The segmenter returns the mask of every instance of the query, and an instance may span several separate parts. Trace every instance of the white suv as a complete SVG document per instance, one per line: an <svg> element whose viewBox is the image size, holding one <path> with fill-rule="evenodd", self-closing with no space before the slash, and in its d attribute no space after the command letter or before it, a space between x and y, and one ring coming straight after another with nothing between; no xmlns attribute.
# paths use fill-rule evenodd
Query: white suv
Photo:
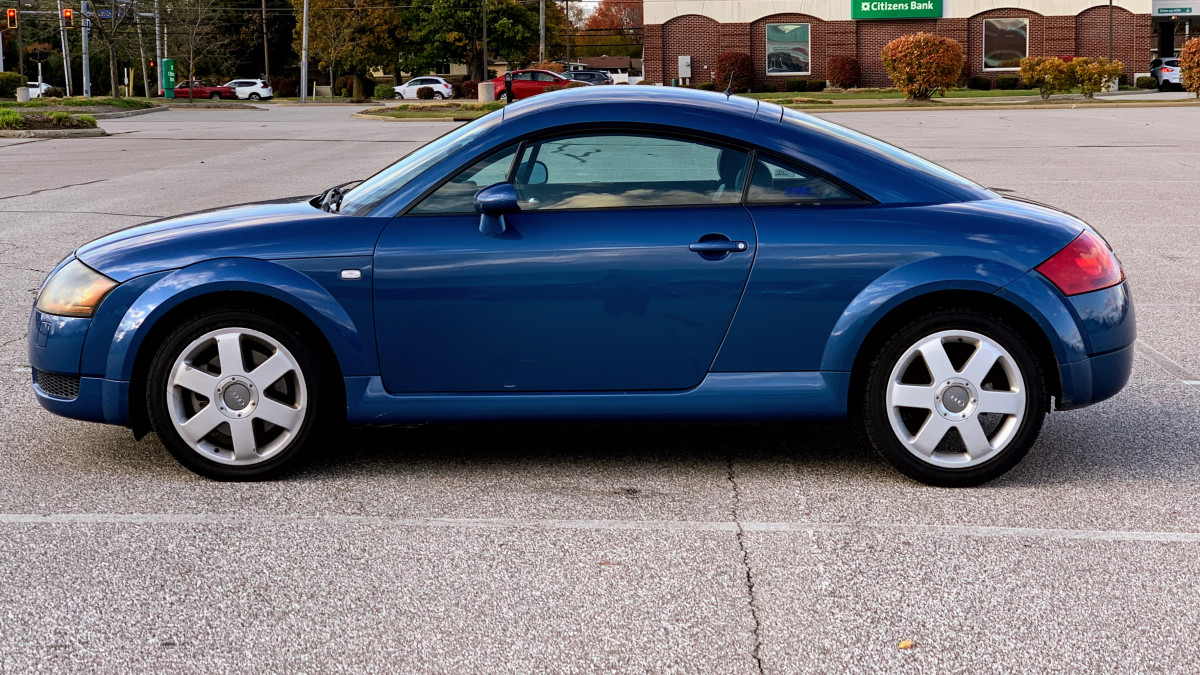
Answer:
<svg viewBox="0 0 1200 675"><path fill-rule="evenodd" d="M257 79L241 79L228 82L224 86L230 87L234 90L236 98L240 99L259 100L271 99L273 96L273 89L266 81Z"/></svg>
<svg viewBox="0 0 1200 675"><path fill-rule="evenodd" d="M1174 57L1168 58L1158 58L1153 60L1151 64L1151 74L1155 78L1158 90L1162 91L1166 90L1168 86L1173 85L1178 88L1181 87L1181 70L1179 66L1178 58Z"/></svg>
<svg viewBox="0 0 1200 675"><path fill-rule="evenodd" d="M406 99L418 99L418 89L428 87L433 89L433 99L448 99L453 97L453 86L443 78L430 76L415 78L404 84L394 87L397 98Z"/></svg>

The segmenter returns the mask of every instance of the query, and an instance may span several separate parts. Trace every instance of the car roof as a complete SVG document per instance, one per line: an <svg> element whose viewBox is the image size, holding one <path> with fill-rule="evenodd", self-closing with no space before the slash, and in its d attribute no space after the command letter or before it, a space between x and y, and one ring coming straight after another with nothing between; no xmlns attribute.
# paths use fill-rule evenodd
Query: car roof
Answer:
<svg viewBox="0 0 1200 675"><path fill-rule="evenodd" d="M782 155L800 158L815 168L842 178L883 202L911 201L915 195L926 195L930 201L988 199L996 194L929 162L883 142L816 117L783 108L771 102L679 87L647 86L571 88L518 101L503 108L497 135L510 138L571 125L620 128L625 125L667 126L678 132L695 134L718 141L723 137L738 144L751 144Z"/></svg>

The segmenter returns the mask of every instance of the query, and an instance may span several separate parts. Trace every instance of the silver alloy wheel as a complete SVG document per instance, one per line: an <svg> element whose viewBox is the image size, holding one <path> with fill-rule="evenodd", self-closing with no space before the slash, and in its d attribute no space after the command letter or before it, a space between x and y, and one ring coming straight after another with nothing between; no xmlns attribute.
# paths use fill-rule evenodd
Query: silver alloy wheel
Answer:
<svg viewBox="0 0 1200 675"><path fill-rule="evenodd" d="M206 458L226 465L245 466L259 464L279 453L296 437L306 417L307 388L302 371L295 357L280 343L269 335L246 328L229 327L211 331L191 342L180 354L172 366L166 393L167 408L176 432L194 450Z"/></svg>
<svg viewBox="0 0 1200 675"><path fill-rule="evenodd" d="M909 348L897 362L889 377L886 398L889 423L897 438L917 458L932 465L945 468L968 468L987 462L1007 447L1015 437L1025 415L1027 397L1022 373L1012 355L998 343L984 335L967 330L948 330L927 336ZM918 361L924 365L929 383L906 383ZM953 428L961 438L961 444L944 445L943 440ZM923 421L906 419L905 410L926 413ZM956 368L946 348L952 344L961 366ZM983 424L982 415L987 415L990 429ZM963 352L973 347L974 351L963 359Z"/></svg>

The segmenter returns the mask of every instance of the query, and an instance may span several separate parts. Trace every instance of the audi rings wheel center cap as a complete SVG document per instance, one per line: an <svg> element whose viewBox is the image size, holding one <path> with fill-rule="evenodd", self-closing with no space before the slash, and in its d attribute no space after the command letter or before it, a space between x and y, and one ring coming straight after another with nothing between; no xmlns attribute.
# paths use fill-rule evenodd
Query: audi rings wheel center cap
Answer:
<svg viewBox="0 0 1200 675"><path fill-rule="evenodd" d="M960 421L969 418L977 408L978 398L975 387L965 380L957 379L951 379L943 384L939 389L936 397L935 408L942 417L951 421Z"/></svg>
<svg viewBox="0 0 1200 675"><path fill-rule="evenodd" d="M967 407L969 400L969 394L966 389L960 386L951 386L942 395L942 403L948 412L956 413L960 413ZM228 398L229 394L227 391L226 395Z"/></svg>
<svg viewBox="0 0 1200 675"><path fill-rule="evenodd" d="M250 415L256 406L258 395L252 383L246 379L237 376L223 379L216 389L214 398L220 411L228 417L236 419L244 418Z"/></svg>

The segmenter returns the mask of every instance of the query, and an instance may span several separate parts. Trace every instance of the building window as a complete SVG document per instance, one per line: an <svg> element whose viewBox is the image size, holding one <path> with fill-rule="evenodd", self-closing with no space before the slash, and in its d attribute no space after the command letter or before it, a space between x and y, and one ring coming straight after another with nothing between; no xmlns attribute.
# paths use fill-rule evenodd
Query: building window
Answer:
<svg viewBox="0 0 1200 675"><path fill-rule="evenodd" d="M805 75L810 73L810 24L766 24L766 75Z"/></svg>
<svg viewBox="0 0 1200 675"><path fill-rule="evenodd" d="M984 19L983 24L983 57L985 70L1019 70L1021 59L1028 57L1028 18L1011 18L1009 19Z"/></svg>

